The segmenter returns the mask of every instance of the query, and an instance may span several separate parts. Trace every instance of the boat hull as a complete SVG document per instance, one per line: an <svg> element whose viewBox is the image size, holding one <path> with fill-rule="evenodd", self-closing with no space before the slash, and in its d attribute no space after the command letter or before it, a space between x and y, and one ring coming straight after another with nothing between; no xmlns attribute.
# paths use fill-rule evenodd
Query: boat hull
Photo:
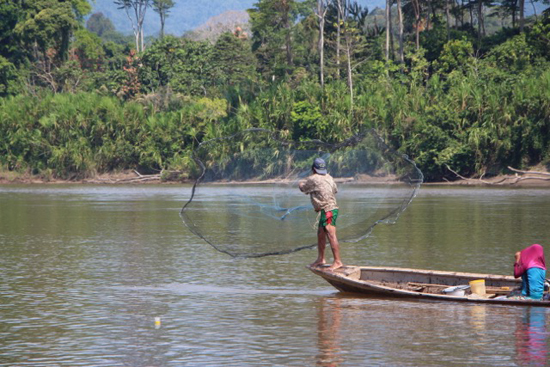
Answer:
<svg viewBox="0 0 550 367"><path fill-rule="evenodd" d="M320 276L341 292L388 298L408 298L443 301L517 305L525 305L541 307L550 307L550 301L539 301L527 299L519 299L498 297L498 294L493 295L491 292L506 294L511 290L521 285L521 280L509 276L485 274L438 271L429 270L382 267L369 267L348 266L334 271L329 271L322 268L308 268L314 273ZM444 287L467 285L471 280L483 279L487 287L489 296L479 296L475 294L461 295L448 295L441 292Z"/></svg>

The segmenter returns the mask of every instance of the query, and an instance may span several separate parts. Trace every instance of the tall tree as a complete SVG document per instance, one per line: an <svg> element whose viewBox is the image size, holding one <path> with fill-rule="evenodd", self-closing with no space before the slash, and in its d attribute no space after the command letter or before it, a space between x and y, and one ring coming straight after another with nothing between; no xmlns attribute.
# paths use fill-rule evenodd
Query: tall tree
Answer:
<svg viewBox="0 0 550 367"><path fill-rule="evenodd" d="M447 36L447 41L449 41L451 37L450 32L451 23L450 16L450 1L452 0L445 0L445 12L446 18Z"/></svg>
<svg viewBox="0 0 550 367"><path fill-rule="evenodd" d="M319 37L318 42L319 62L320 72L319 70L321 87L324 89L324 67L325 63L324 56L324 40L325 26L326 16L328 9L327 5L326 0L317 0L317 5L316 16L318 17L319 25Z"/></svg>
<svg viewBox="0 0 550 367"><path fill-rule="evenodd" d="M404 34L403 13L402 4L401 0L397 0L397 4L398 24L398 31L399 53L399 60L402 64L404 61Z"/></svg>
<svg viewBox="0 0 550 367"><path fill-rule="evenodd" d="M167 18L170 12L170 10L174 5L174 1L172 0L153 0L153 10L159 14L161 25L160 37L163 38L164 36L164 30L166 18Z"/></svg>
<svg viewBox="0 0 550 367"><path fill-rule="evenodd" d="M65 64L69 57L69 46L75 30L82 24L83 18L91 8L87 0L73 0L69 1L59 0L36 0L34 1L18 1L13 3L19 6L21 16L13 29L13 34L18 40L20 48L29 50L26 56L30 62L30 72L29 85L32 89L33 85L48 86L54 93L63 89L68 73L59 71Z"/></svg>
<svg viewBox="0 0 550 367"><path fill-rule="evenodd" d="M414 11L415 23L415 39L416 49L418 50L420 47L420 43L421 19L421 7L420 0L411 0L411 3Z"/></svg>
<svg viewBox="0 0 550 367"><path fill-rule="evenodd" d="M256 59L252 53L249 40L237 32L234 33L226 32L219 37L214 46L211 62L216 69L216 77L219 81L218 85L231 86L238 86L242 84L253 82L256 74Z"/></svg>
<svg viewBox="0 0 550 367"><path fill-rule="evenodd" d="M15 32L15 28L21 20L24 20L25 14L21 5L14 2L0 1L0 55L7 59L9 62L17 64L24 61L27 51L21 48L19 42L19 35Z"/></svg>
<svg viewBox="0 0 550 367"><path fill-rule="evenodd" d="M120 7L117 9L123 9L131 23L133 31L135 37L136 51L141 53L144 49L144 44L143 25L147 8L151 5L150 0L114 0L114 3Z"/></svg>
<svg viewBox="0 0 550 367"><path fill-rule="evenodd" d="M523 32L524 28L524 18L525 4L525 0L519 0L519 18L520 28L520 32Z"/></svg>
<svg viewBox="0 0 550 367"><path fill-rule="evenodd" d="M86 27L89 31L94 33L100 37L108 33L116 31L112 22L109 18L105 17L103 13L99 12L91 15L86 23Z"/></svg>
<svg viewBox="0 0 550 367"><path fill-rule="evenodd" d="M34 49L35 56L35 60L39 58L38 51L45 57L48 49L53 49L55 52L55 59L61 62L66 60L68 56L69 45L72 32L78 25L77 15L71 3L63 1L53 0L37 0L32 2L24 3L23 10L25 13L25 20L20 22L16 25L15 30L30 49Z"/></svg>
<svg viewBox="0 0 550 367"><path fill-rule="evenodd" d="M343 18L344 8L344 3L342 2L347 0L333 0L335 6L337 10L337 26L336 49L336 55L337 77L340 77L341 47L341 38Z"/></svg>
<svg viewBox="0 0 550 367"><path fill-rule="evenodd" d="M351 63L352 55L352 38L354 34L348 18L350 9L349 0L345 0L345 11L343 15L344 22L345 28L345 34L344 32L346 47L346 55L347 77L347 83L349 88L350 94L350 106L354 107L353 106L354 100L353 79L353 75Z"/></svg>
<svg viewBox="0 0 550 367"><path fill-rule="evenodd" d="M518 4L518 0L504 0L501 2L501 6L503 9L505 14L511 15L512 19L512 27L516 28L517 20Z"/></svg>
<svg viewBox="0 0 550 367"><path fill-rule="evenodd" d="M390 53L391 31L392 33L391 26L391 12L392 0L386 0L385 17L386 32L385 49L385 55L386 61L388 61L390 57Z"/></svg>
<svg viewBox="0 0 550 367"><path fill-rule="evenodd" d="M298 18L303 14L299 13L302 9L296 0L260 0L255 4L255 8L249 9L250 21L252 33L253 49L259 59L261 71L273 78L276 76L282 76L285 74L290 74L293 68L294 55L293 54L293 34ZM284 50L283 54L281 59L281 50Z"/></svg>

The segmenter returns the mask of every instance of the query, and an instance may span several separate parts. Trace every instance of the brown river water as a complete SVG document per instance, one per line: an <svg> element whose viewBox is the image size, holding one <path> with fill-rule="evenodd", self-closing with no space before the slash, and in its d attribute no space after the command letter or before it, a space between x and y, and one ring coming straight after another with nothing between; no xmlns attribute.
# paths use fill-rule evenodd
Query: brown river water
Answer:
<svg viewBox="0 0 550 367"><path fill-rule="evenodd" d="M293 254L249 259L234 259L216 251L184 227L178 213L190 193L190 186L164 186L8 185L0 188L0 366L399 366L550 366L550 309L367 298L341 294L304 267L316 258L316 250L304 250ZM343 260L348 264L404 267L503 274L511 274L514 252L532 243L541 243L550 255L550 189L520 189L424 187L395 225L378 226L369 238L359 243L341 245Z"/></svg>

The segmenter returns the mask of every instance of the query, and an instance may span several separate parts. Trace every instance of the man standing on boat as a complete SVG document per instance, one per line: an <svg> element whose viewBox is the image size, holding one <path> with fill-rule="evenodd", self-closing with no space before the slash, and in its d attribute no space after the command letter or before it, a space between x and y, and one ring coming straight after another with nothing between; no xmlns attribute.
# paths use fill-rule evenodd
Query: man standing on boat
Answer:
<svg viewBox="0 0 550 367"><path fill-rule="evenodd" d="M299 189L305 194L309 194L315 211L320 213L320 220L317 234L318 240L318 256L315 262L313 262L309 267L317 267L325 264L325 256L326 240L328 236L334 258L333 264L328 267L328 270L334 270L343 266L340 256L339 244L336 233L336 222L338 215L338 208L335 196L337 192L337 186L333 179L327 172L325 161L321 158L316 158L312 166L313 174L299 183Z"/></svg>

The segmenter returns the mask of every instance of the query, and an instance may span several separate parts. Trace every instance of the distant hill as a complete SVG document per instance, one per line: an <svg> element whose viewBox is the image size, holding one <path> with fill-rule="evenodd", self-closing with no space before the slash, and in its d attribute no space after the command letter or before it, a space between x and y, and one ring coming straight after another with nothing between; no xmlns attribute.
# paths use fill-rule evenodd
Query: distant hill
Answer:
<svg viewBox="0 0 550 367"><path fill-rule="evenodd" d="M165 29L166 33L179 36L208 22L210 18L218 16L229 11L245 11L253 6L258 0L174 0L175 5L166 21ZM93 12L101 12L113 22L117 30L128 35L132 33L131 25L124 10L119 10L112 0L97 0L91 1L93 8ZM144 31L147 35L157 35L160 29L160 23L158 15L151 9L147 9ZM368 6L369 10L373 10L376 6L384 8L385 0L359 0L358 3L364 6Z"/></svg>
<svg viewBox="0 0 550 367"><path fill-rule="evenodd" d="M196 40L206 40L215 41L223 32L234 32L239 26L242 31L249 35L250 35L250 31L248 23L249 19L249 14L245 11L240 11L230 10L232 11L227 11L217 16L212 17L205 23L186 34L189 38Z"/></svg>

